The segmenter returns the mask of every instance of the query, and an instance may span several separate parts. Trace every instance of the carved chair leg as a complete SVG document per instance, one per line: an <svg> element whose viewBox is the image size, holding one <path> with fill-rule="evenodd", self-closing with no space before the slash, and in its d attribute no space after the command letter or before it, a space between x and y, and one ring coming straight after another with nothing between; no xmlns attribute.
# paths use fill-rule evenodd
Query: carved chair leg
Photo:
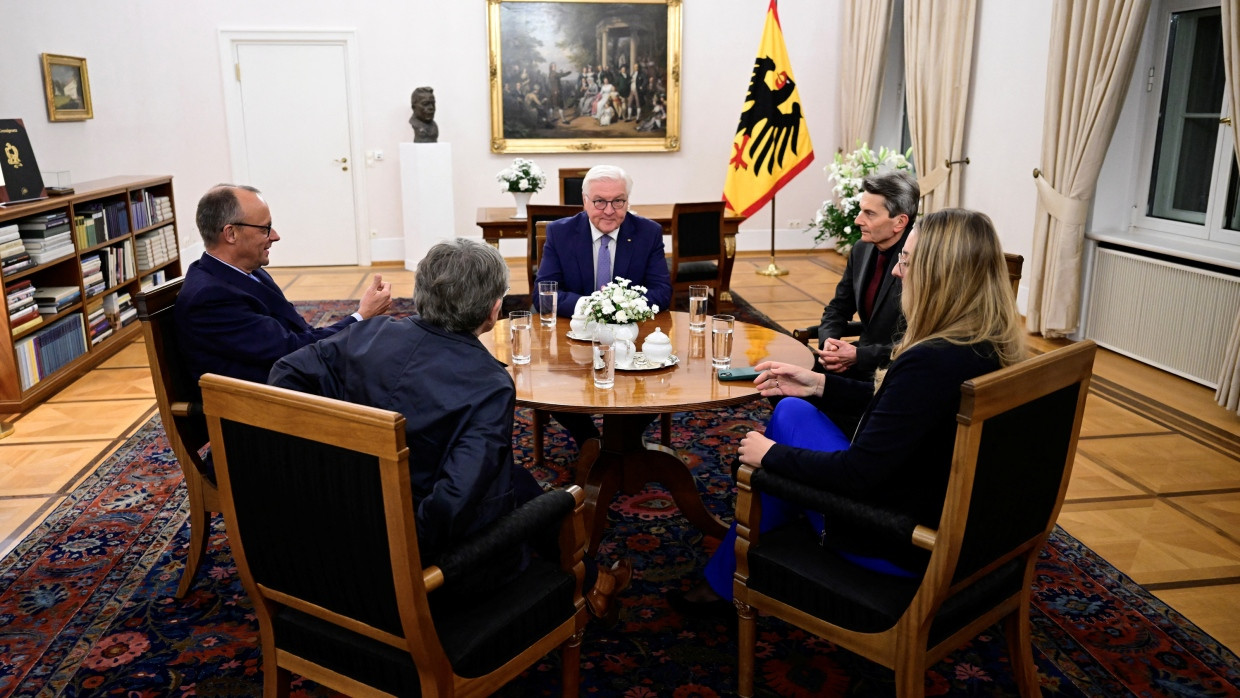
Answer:
<svg viewBox="0 0 1240 698"><path fill-rule="evenodd" d="M739 600L733 600L738 614L738 695L744 698L751 698L754 694L755 653L756 645L756 614L751 606Z"/></svg>
<svg viewBox="0 0 1240 698"><path fill-rule="evenodd" d="M1004 619L1004 626L1012 669L1022 698L1035 698L1041 694L1036 668L1032 655L1031 638L1031 623L1029 611L1030 601L1027 597L1019 607ZM1021 596L1030 596L1027 593Z"/></svg>
<svg viewBox="0 0 1240 698"><path fill-rule="evenodd" d="M660 443L664 446L671 447L672 425L672 413L663 413L661 416L661 436Z"/></svg>
<svg viewBox="0 0 1240 698"><path fill-rule="evenodd" d="M189 503L190 509L189 518L191 539L183 572L176 594L176 598L183 599L193 585L196 574L202 560L205 556L209 533L207 529L210 519L201 491L202 484L187 479L186 483L189 490Z"/></svg>

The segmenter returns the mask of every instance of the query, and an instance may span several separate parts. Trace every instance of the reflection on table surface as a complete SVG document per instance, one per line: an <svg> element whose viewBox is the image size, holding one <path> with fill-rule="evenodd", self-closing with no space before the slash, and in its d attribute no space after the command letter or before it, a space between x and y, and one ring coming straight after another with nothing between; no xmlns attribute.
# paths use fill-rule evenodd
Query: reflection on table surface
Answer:
<svg viewBox="0 0 1240 698"><path fill-rule="evenodd" d="M691 332L688 326L689 315L682 312L669 312L640 324L636 346L639 351L646 336L658 328L668 335L679 361L675 366L643 371L617 370L615 384L611 389L595 389L590 369L591 343L567 338L569 323L561 317L554 327L535 326L531 363L512 366L508 323L504 319L480 338L496 358L509 364L516 384L518 404L543 409L597 413L657 413L698 409L744 403L759 396L749 381L720 382L711 364L709 332ZM788 335L754 324L739 322L735 323L731 366L751 366L768 359L810 367L813 357L805 347Z"/></svg>

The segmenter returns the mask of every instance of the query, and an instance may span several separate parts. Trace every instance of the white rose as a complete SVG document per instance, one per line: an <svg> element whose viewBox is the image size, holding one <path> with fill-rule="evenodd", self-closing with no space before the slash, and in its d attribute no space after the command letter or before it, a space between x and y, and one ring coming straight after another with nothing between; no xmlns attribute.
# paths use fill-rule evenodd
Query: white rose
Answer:
<svg viewBox="0 0 1240 698"><path fill-rule="evenodd" d="M659 311L659 307L657 304L651 306L651 312L656 315Z"/></svg>
<svg viewBox="0 0 1240 698"><path fill-rule="evenodd" d="M601 306L602 312L609 315L615 312L616 308L611 301L607 299L603 299Z"/></svg>
<svg viewBox="0 0 1240 698"><path fill-rule="evenodd" d="M624 310L621 310L616 313L615 318L618 324L623 324L628 322L629 316Z"/></svg>

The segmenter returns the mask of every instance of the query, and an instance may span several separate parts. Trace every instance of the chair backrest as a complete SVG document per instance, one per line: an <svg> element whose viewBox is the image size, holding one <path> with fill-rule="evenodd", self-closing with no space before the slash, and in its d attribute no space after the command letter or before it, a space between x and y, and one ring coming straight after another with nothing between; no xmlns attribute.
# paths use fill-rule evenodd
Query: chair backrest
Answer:
<svg viewBox="0 0 1240 698"><path fill-rule="evenodd" d="M718 275L716 282L722 277L725 260L725 236L723 223L725 203L721 201L696 203L678 203L673 206L671 229L672 252L671 277L673 284L679 283L677 278L680 265L689 262L714 262L718 264Z"/></svg>
<svg viewBox="0 0 1240 698"><path fill-rule="evenodd" d="M407 642L416 664L445 656L432 626L417 542L404 417L398 413L208 373L201 380L204 410L209 426L226 522L235 559L262 626L285 619L311 617L404 650Z"/></svg>
<svg viewBox="0 0 1240 698"><path fill-rule="evenodd" d="M539 223L547 223L575 215L582 211L580 204L576 206L556 205L541 205L529 204L527 208L526 230L527 234L527 272L531 299L536 296L535 280L541 259L541 254L545 240L545 225L541 237L537 228Z"/></svg>
<svg viewBox="0 0 1240 698"><path fill-rule="evenodd" d="M579 207L583 205L582 187L585 175L589 172L589 168L560 168L558 173L559 179L559 200L561 205L574 205Z"/></svg>
<svg viewBox="0 0 1240 698"><path fill-rule="evenodd" d="M1019 285L1022 275L1023 263L1024 259L1022 255L1010 253L1004 253L1009 279L1011 283L1014 298L1018 295Z"/></svg>
<svg viewBox="0 0 1240 698"><path fill-rule="evenodd" d="M188 368L179 347L175 323L175 303L183 282L183 276L135 295L134 300L142 326L158 404L164 427L175 454L183 468L194 468L201 472L205 471L197 453L208 441L206 423L201 411L201 393Z"/></svg>
<svg viewBox="0 0 1240 698"><path fill-rule="evenodd" d="M963 383L951 477L927 581L937 573L943 586L963 583L1021 557L1029 567L1058 517L1070 477L1097 346L1088 339Z"/></svg>

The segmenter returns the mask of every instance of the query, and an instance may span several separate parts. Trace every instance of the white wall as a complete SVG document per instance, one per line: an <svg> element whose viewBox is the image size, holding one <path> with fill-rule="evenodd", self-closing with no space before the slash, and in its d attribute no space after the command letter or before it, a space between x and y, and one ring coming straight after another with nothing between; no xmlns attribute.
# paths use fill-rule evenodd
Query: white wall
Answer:
<svg viewBox="0 0 1240 698"><path fill-rule="evenodd" d="M198 197L212 184L232 179L224 114L218 35L220 29L356 29L362 73L363 150L383 149L387 159L366 169L367 208L374 260L403 260L398 143L411 140L408 99L413 87L430 84L436 90L440 140L453 144L456 234L479 236L474 220L477 207L511 205L510 197L500 192L493 176L512 156L490 154L485 2L478 0L351 3L283 0L183 3L131 0L96 3L59 0L31 3L2 0L9 31L0 46L0 117L24 118L42 170L70 170L76 182L116 174L173 174L185 243L197 242L188 218ZM966 151L972 161L965 178L964 205L984 210L996 220L1006 248L1029 256L1034 199L1030 170L1038 164L1050 9L1048 2L1022 3L981 0L977 27L972 113L967 126ZM685 0L683 7L682 149L676 153L534 155L545 171L609 161L627 168L636 179L635 203L718 199L732 139L762 29L767 0ZM782 25L817 154L816 161L777 196L777 247L801 250L812 246L812 236L790 228L794 219L806 224L829 191L823 168L841 144L835 143L839 5L818 0L785 0L779 5ZM84 122L47 122L39 58L41 51L87 57L95 118ZM739 249L768 250L771 216L767 206L742 226ZM535 202L554 202L555 192L536 194ZM521 255L524 249L515 242L504 254ZM285 244L296 244L296 231L288 231Z"/></svg>

